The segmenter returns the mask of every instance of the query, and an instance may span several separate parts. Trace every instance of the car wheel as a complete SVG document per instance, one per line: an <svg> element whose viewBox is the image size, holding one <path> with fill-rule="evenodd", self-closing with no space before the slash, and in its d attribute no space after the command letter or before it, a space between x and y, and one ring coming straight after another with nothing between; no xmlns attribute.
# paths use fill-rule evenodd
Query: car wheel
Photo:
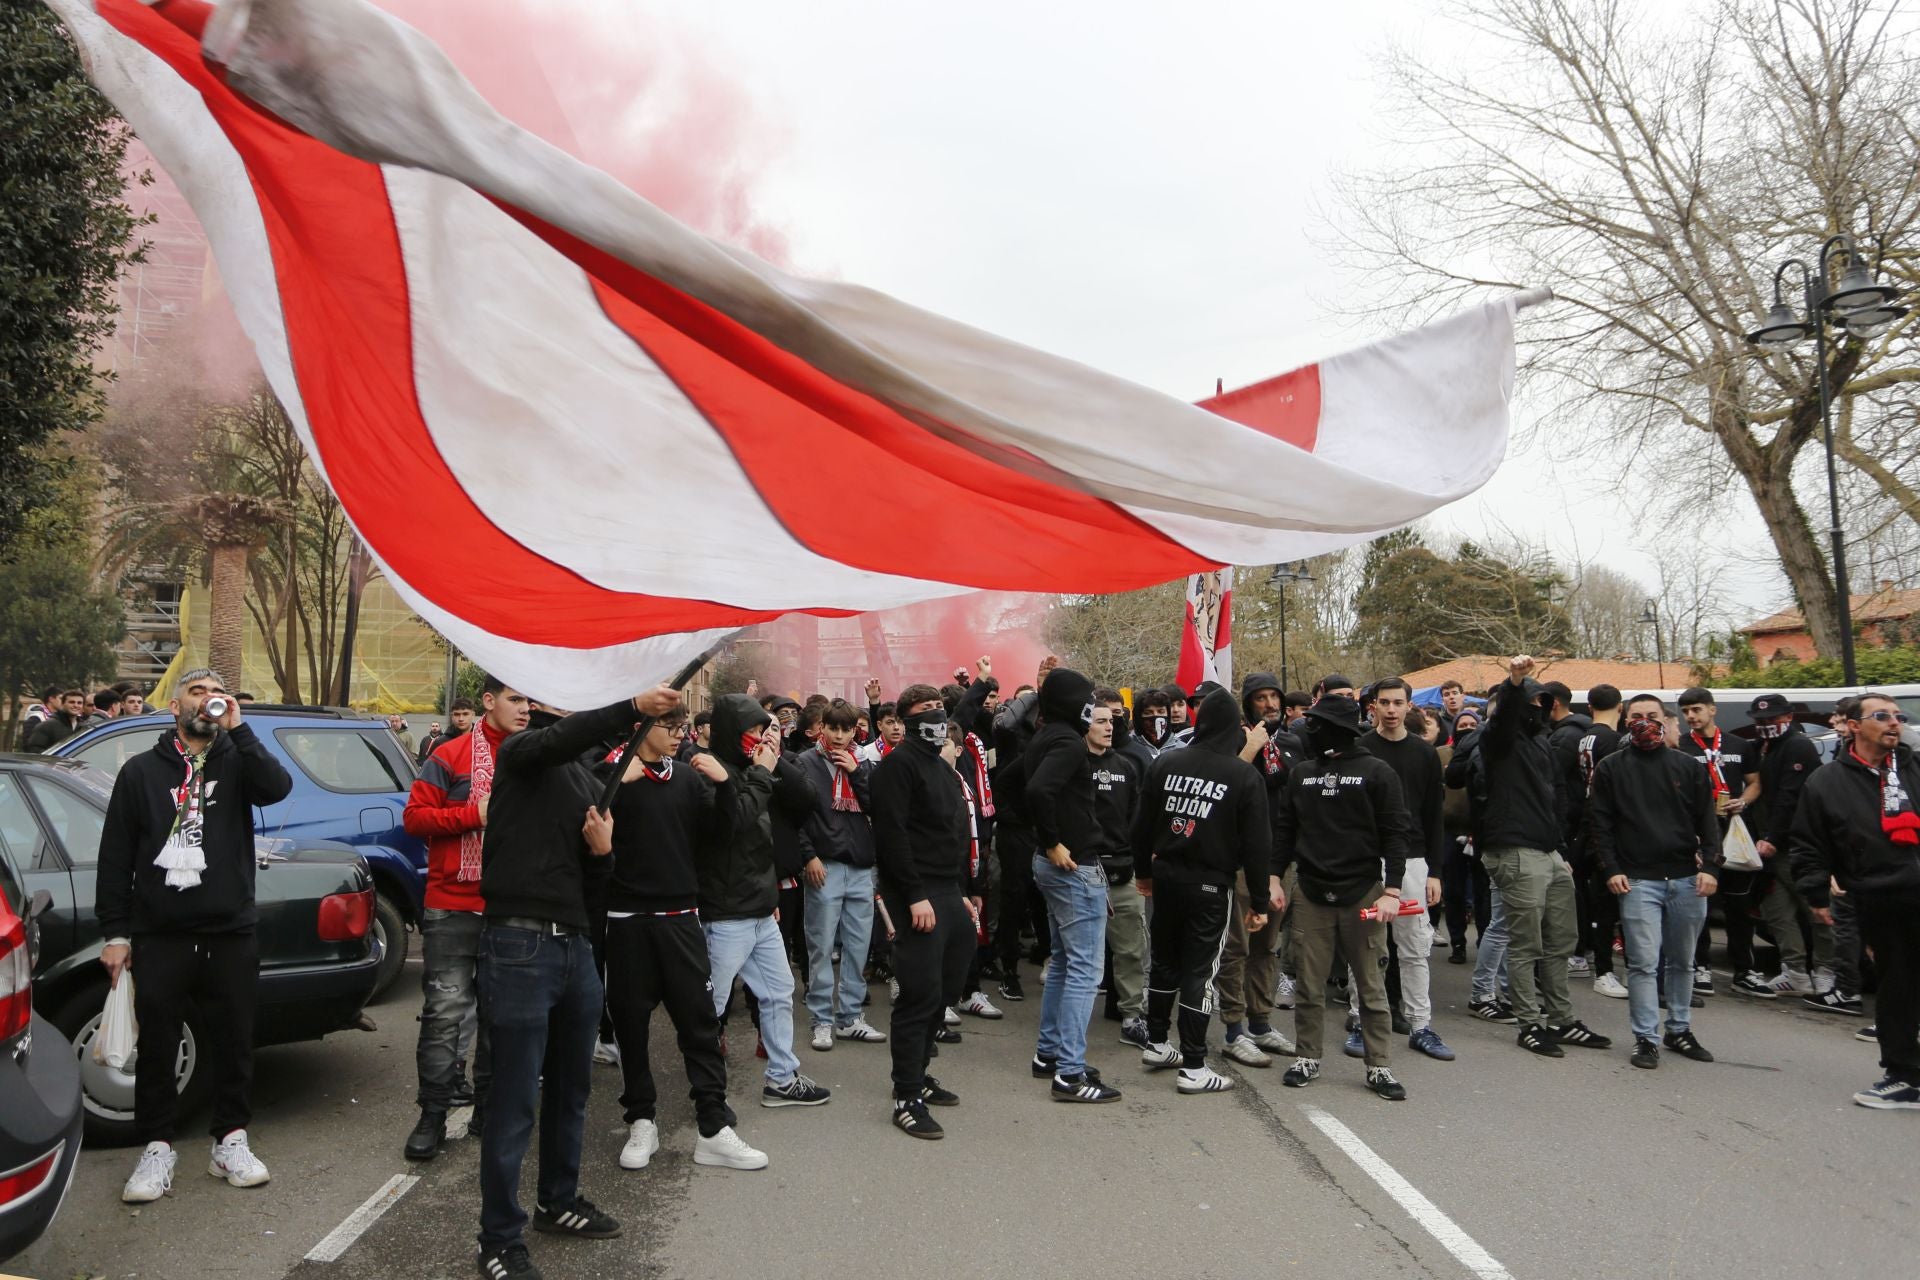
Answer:
<svg viewBox="0 0 1920 1280"><path fill-rule="evenodd" d="M72 1043L79 1062L86 1142L91 1145L120 1146L135 1144L138 1140L134 1117L135 1074L130 1063L123 1071L94 1062L90 1047L101 1018L108 989L104 983L78 994L59 1010L53 1021ZM178 1113L183 1119L196 1113L208 1100L210 1081L202 1059L202 1048L208 1043L204 1019L196 1007L189 1005L183 1019L181 1044L176 1056L176 1085L180 1098Z"/></svg>
<svg viewBox="0 0 1920 1280"><path fill-rule="evenodd" d="M367 1003L377 1003L399 978L409 953L410 937L400 907L386 893L376 893L373 928L376 942L382 949L378 977Z"/></svg>

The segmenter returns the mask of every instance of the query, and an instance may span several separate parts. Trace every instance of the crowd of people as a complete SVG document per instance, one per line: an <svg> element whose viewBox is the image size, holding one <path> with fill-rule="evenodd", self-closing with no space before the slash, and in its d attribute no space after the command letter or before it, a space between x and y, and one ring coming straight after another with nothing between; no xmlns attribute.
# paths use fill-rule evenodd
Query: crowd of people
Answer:
<svg viewBox="0 0 1920 1280"><path fill-rule="evenodd" d="M1899 738L1905 716L1891 699L1866 693L1841 704L1839 758L1824 766L1781 696L1753 700L1754 741L1719 730L1711 692L1691 688L1671 711L1658 695L1588 689L1584 713L1524 655L1482 699L1451 683L1430 709L1397 677L1360 688L1339 674L1292 693L1266 672L1222 686L1121 691L1051 660L1005 697L987 657L946 684L847 698L723 695L695 716L669 687L570 715L494 680L429 742L403 820L429 846L416 1125L404 1144L409 1159L434 1159L463 1103L480 1146L479 1270L490 1278L536 1275L523 1230L611 1238L621 1225L579 1193L592 1063L617 1065L627 1134L618 1166L644 1170L660 1147L650 1021L665 1006L695 1111L695 1164L757 1170L770 1160L738 1134L726 1036L736 1001L752 1020L763 1107L822 1107L832 1094L801 1070L799 1016L812 1054L883 1044L891 1058L891 1123L915 1140L945 1135L933 1112L962 1102L930 1069L964 1024L1029 997L1022 967L1040 968L1031 1074L1063 1105L1108 1104L1123 1093L1091 1060L1097 1009L1146 1073L1169 1072L1178 1095L1220 1094L1236 1082L1210 1062L1216 1014L1225 1059L1306 1089L1323 1074L1326 1008L1346 1010L1343 1048L1378 1098L1406 1100L1393 1049L1454 1060L1433 1018L1429 965L1443 921L1448 963L1473 965L1469 1017L1512 1025L1518 1048L1549 1059L1613 1044L1574 1015L1568 986L1576 975L1627 1004L1633 1066L1656 1070L1664 1053L1710 1063L1692 1016L1717 990L1706 957L1709 900L1722 899L1733 995L1859 1013L1863 965L1876 966L1882 1079L1854 1096L1868 1108L1920 1108L1920 768ZM148 1144L123 1196L134 1203L164 1195L174 1170L171 1062L185 999L223 1000L222 1034L205 1050L215 1081L212 1172L241 1187L268 1179L246 1136L250 1054L240 972L253 960L249 808L283 796L289 783L210 670L183 677L170 708L176 724L117 779L101 850L98 898L112 974L140 962L137 1126ZM537 1123L540 1147L532 1215L517 1192ZM1753 946L1756 917L1782 958L1777 974L1761 970ZM870 1013L882 982L889 994L884 1030Z"/></svg>

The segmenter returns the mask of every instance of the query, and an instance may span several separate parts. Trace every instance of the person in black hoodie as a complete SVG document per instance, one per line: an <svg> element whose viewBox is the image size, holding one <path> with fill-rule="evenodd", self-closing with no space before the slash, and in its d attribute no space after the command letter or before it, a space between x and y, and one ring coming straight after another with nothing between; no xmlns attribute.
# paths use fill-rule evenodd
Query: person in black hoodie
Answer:
<svg viewBox="0 0 1920 1280"><path fill-rule="evenodd" d="M1179 1067L1176 1090L1190 1095L1230 1090L1233 1080L1214 1071L1205 1061L1215 983L1236 881L1267 886L1270 899L1246 922L1255 931L1265 925L1268 912L1286 909L1279 878L1269 870L1273 833L1264 779L1242 755L1248 736L1233 694L1218 688L1201 703L1191 744L1159 754L1145 776L1131 840L1137 890L1153 902L1147 1001L1148 1045L1141 1062L1150 1069ZM1169 1044L1177 1006L1179 1048Z"/></svg>
<svg viewBox="0 0 1920 1280"><path fill-rule="evenodd" d="M487 1021L494 1066L480 1148L480 1267L486 1275L524 1274L530 1266L522 1237L527 1220L518 1199L521 1170L538 1111L541 1146L535 1229L582 1238L618 1237L621 1224L577 1193L593 1048L606 1001L591 946L589 883L605 876L600 863L612 850L611 817L596 809L600 787L582 755L629 731L639 715L663 715L680 705L679 693L663 685L627 701L571 716L535 703L527 729L504 740L496 756L482 851L481 892L487 922L481 938L481 1017Z"/></svg>
<svg viewBox="0 0 1920 1280"><path fill-rule="evenodd" d="M1867 692L1848 708L1851 743L1833 763L1816 771L1803 787L1792 830L1790 858L1796 885L1818 922L1832 927L1832 903L1836 893L1852 902L1866 946L1871 950L1880 974L1875 1028L1884 1078L1854 1095L1856 1104L1873 1109L1920 1109L1920 811L1920 764L1900 739L1902 710L1891 697Z"/></svg>
<svg viewBox="0 0 1920 1280"><path fill-rule="evenodd" d="M135 1067L135 1127L146 1146L121 1198L135 1204L159 1199L171 1183L177 1110L175 1066L187 1003L198 1005L208 1031L200 1066L213 1082L211 1172L239 1188L266 1183L269 1171L250 1150L247 1135L258 968L253 807L276 804L291 791L291 775L256 738L216 672L202 668L183 674L170 707L176 721L151 750L129 760L115 780L101 834L95 885L96 914L105 943L100 958L114 984L139 961L134 1003L142 1050ZM225 702L224 714L207 705L217 696Z"/></svg>
<svg viewBox="0 0 1920 1280"><path fill-rule="evenodd" d="M1293 1054L1295 1046L1271 1022L1279 968L1278 949L1284 914L1273 911L1257 935L1247 934L1245 916L1263 901L1264 886L1235 885L1236 900L1242 910L1229 913L1227 937L1216 982L1220 1016L1226 1036L1225 1056L1242 1065L1263 1068L1271 1066L1270 1053ZM1278 811L1278 793L1289 769L1303 757L1303 747L1281 720L1284 692L1272 672L1253 672L1242 681L1240 704L1248 739L1240 754L1260 772L1267 790L1270 817Z"/></svg>
<svg viewBox="0 0 1920 1280"><path fill-rule="evenodd" d="M1344 959L1359 990L1368 1089L1386 1100L1404 1100L1408 1094L1389 1069L1390 1014L1385 991L1388 922L1398 915L1409 849L1410 824L1397 772L1358 744L1362 726L1357 701L1335 695L1323 697L1306 715L1308 759L1288 773L1276 822L1276 871L1281 874L1297 863L1299 890L1293 905L1294 953L1301 997L1294 1006L1298 1057L1283 1076L1283 1085L1302 1088L1319 1076L1325 1002L1318 999L1336 951ZM1360 912L1370 906L1376 918L1363 920Z"/></svg>
<svg viewBox="0 0 1920 1280"><path fill-rule="evenodd" d="M1108 913L1105 929L1107 1016L1120 1022L1120 1042L1144 1050L1150 1046L1145 1017L1147 926L1145 903L1135 886L1131 834L1140 798L1140 785L1145 771L1115 745L1127 728L1126 708L1117 690L1103 686L1095 691L1096 707L1084 742L1093 759L1096 818L1106 834L1102 863L1107 879Z"/></svg>
<svg viewBox="0 0 1920 1280"><path fill-rule="evenodd" d="M1512 1015L1519 1023L1518 1045L1544 1057L1561 1056L1548 1027L1575 1023L1568 993L1568 960L1577 944L1577 912L1571 870L1557 851L1562 839L1560 781L1547 735L1548 711L1542 706L1543 688L1529 677L1535 665L1530 655L1511 658L1508 677L1477 740L1477 753L1484 772L1484 799L1475 813L1476 846L1501 897L1509 938L1507 955Z"/></svg>
<svg viewBox="0 0 1920 1280"><path fill-rule="evenodd" d="M836 1038L881 1043L886 1036L868 1024L862 1012L867 990L864 969L874 925L875 853L870 821L872 776L877 765L855 755L854 738L858 709L843 699L832 702L825 711L819 741L799 760L799 768L816 792L822 815L805 826L800 833L808 855L801 872L807 887L806 921L809 961L806 1001L812 1025L811 1047L818 1053L832 1050ZM833 960L836 944L841 958L837 983Z"/></svg>
<svg viewBox="0 0 1920 1280"><path fill-rule="evenodd" d="M1033 1073L1049 1075L1055 1101L1102 1103L1119 1099L1119 1091L1104 1084L1086 1062L1086 1032L1104 965L1107 883L1101 859L1109 841L1095 814L1093 769L1085 738L1094 710L1092 681L1079 672L1061 666L1048 674L1039 689L1040 727L1026 751L1025 807L1033 822L1038 849L1032 860L1033 878L1047 904L1052 947L1042 998Z"/></svg>
<svg viewBox="0 0 1920 1280"><path fill-rule="evenodd" d="M1648 1070L1658 1067L1659 988L1663 985L1668 1007L1664 1046L1696 1062L1714 1061L1691 1030L1691 960L1694 943L1707 914L1707 898L1716 890L1722 857L1720 833L1715 818L1714 790L1708 773L1665 742L1665 706L1656 695L1638 695L1627 703L1628 750L1614 752L1594 767L1587 831L1608 888L1619 900L1622 923L1628 935L1629 1011L1635 1046L1631 1065ZM1555 1027L1555 1040L1567 1040ZM1664 969L1664 985L1655 975Z"/></svg>
<svg viewBox="0 0 1920 1280"><path fill-rule="evenodd" d="M726 1102L727 1071L710 987L707 945L697 908L699 880L695 851L700 825L710 819L715 803L715 784L725 773L709 754L682 764L674 755L687 730L684 709L657 720L631 758L615 763L623 779L614 801L612 867L607 889L607 1004L622 1051L623 1111L630 1135L619 1157L620 1168L644 1169L658 1148L657 1092L649 1060L650 1022L656 1006L666 1005L689 1081L699 1137L710 1145L732 1146L719 1137L735 1120Z"/></svg>
<svg viewBox="0 0 1920 1280"><path fill-rule="evenodd" d="M1820 765L1819 752L1794 720L1790 702L1781 694L1758 695L1749 705L1749 714L1759 741L1757 772L1761 789L1747 821L1759 855L1767 863L1758 906L1776 940L1789 937L1798 946L1804 921L1811 930L1814 993L1803 997L1803 1003L1822 1012L1856 1014L1863 1008L1858 993L1840 988L1838 975L1852 967L1838 964L1833 930L1812 920L1780 855L1790 846L1792 825L1804 783ZM1732 990L1755 995L1751 984L1736 979Z"/></svg>
<svg viewBox="0 0 1920 1280"><path fill-rule="evenodd" d="M994 839L998 876L997 910L993 946L1001 978L999 990L1004 999L1021 1002L1026 996L1019 974L1022 932L1031 923L1036 935L1036 959L1049 951L1045 905L1038 895L1032 872L1036 838L1024 807L1025 751L1038 729L1038 689L1027 689L1002 702L992 721L996 763L991 784L998 800ZM1058 663L1051 655L1041 663L1038 678L1041 683Z"/></svg>
<svg viewBox="0 0 1920 1280"><path fill-rule="evenodd" d="M974 923L962 895L969 872L971 834L962 783L953 766L959 748L948 737L945 707L936 689L915 684L903 690L896 704L904 714L905 738L875 768L870 785L873 833L882 899L896 930L892 964L900 990L892 1011L893 1124L912 1137L937 1140L945 1132L927 1111L928 1105L956 1106L959 1098L926 1073L935 1032L943 1023L946 1006L959 998L974 943Z"/></svg>
<svg viewBox="0 0 1920 1280"><path fill-rule="evenodd" d="M773 810L783 785L799 789L795 802L814 805L813 791L797 767L784 762L778 723L745 694L729 694L715 700L710 752L724 778L717 778L714 820L704 828L701 843L699 905L707 940L716 1013L724 1009L737 976L756 1000L759 1029L767 1060L762 1106L818 1106L829 1101L830 1092L800 1073L792 1036L794 978L778 919L777 835ZM784 769L789 774L785 783L776 775Z"/></svg>

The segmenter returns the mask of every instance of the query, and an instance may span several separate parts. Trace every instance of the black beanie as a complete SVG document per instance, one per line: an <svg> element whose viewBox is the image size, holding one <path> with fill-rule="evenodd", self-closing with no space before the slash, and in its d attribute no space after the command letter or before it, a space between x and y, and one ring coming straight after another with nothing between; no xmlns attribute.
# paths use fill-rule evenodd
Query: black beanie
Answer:
<svg viewBox="0 0 1920 1280"><path fill-rule="evenodd" d="M1084 735L1089 723L1095 685L1090 678L1070 668L1060 667L1050 672L1043 681L1038 692L1040 710L1048 723L1068 724Z"/></svg>

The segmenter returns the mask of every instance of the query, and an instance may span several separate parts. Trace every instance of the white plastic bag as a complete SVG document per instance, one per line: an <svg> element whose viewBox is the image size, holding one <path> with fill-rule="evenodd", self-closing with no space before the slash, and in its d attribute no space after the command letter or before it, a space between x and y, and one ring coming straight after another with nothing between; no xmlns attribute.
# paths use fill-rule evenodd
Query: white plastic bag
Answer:
<svg viewBox="0 0 1920 1280"><path fill-rule="evenodd" d="M1764 869L1765 864L1758 853L1756 845L1741 817L1736 814L1731 820L1723 845L1724 867L1728 869L1746 872L1757 872Z"/></svg>
<svg viewBox="0 0 1920 1280"><path fill-rule="evenodd" d="M101 1019L91 1044L91 1054L94 1062L115 1070L126 1070L134 1059L137 1046L137 1025L134 1013L133 980L130 968L122 971L119 980L111 989L106 999Z"/></svg>

